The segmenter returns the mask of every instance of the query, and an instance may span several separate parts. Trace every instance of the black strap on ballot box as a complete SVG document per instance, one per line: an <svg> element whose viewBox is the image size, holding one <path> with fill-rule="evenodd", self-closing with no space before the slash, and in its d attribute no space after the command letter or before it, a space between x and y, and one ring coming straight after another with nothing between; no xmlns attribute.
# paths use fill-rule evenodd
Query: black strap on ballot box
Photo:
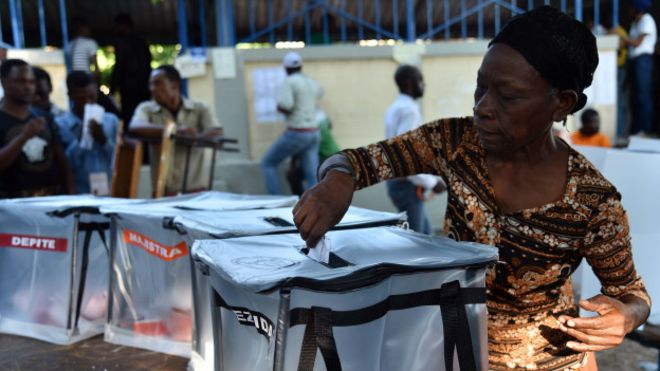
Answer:
<svg viewBox="0 0 660 371"><path fill-rule="evenodd" d="M330 309L317 307L307 308L295 308L290 311L289 326L306 325L305 333L300 356L298 371L309 371L313 370L317 349L320 349L328 371L342 371L331 327L338 326L353 326L370 322L382 317L391 310L399 310L430 305L440 305L443 322L445 370L453 371L454 348L457 353L461 371L477 371L465 305L470 304L485 303L486 293L484 288L461 288L458 281L453 281L442 285L441 289L429 290L411 294L393 295L382 301L369 307L357 310L347 311L334 311Z"/></svg>
<svg viewBox="0 0 660 371"><path fill-rule="evenodd" d="M80 316L82 303L85 287L87 273L89 262L89 250L91 242L91 238L94 232L97 232L107 252L109 250L106 240L105 232L110 229L110 223L106 222L80 222L78 226L78 231L84 232L84 240L82 248L82 262L79 287L77 295L76 308L76 315L74 324L74 328L77 328Z"/></svg>
<svg viewBox="0 0 660 371"><path fill-rule="evenodd" d="M289 310L289 326L306 325L305 329L297 371L313 371L317 350L321 352L327 371L341 371L342 369L332 329L333 327L352 326L369 323L382 317L392 310L400 310L424 306L440 306L443 324L445 370L453 371L454 350L458 355L459 371L476 371L477 369L465 304L486 303L486 288L462 288L457 280L443 284L439 289L423 291L409 294L393 295L380 302L365 308L348 311L336 311L325 307L296 308ZM245 309L229 306L215 289L215 305L231 310Z"/></svg>

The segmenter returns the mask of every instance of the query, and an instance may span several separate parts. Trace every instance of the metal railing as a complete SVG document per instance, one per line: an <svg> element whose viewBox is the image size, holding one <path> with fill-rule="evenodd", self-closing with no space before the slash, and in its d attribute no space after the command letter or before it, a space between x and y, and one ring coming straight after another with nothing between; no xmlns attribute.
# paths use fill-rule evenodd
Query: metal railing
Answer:
<svg viewBox="0 0 660 371"><path fill-rule="evenodd" d="M9 15L11 24L12 42L10 43L6 40L2 32L2 25L0 22L0 46L7 48L25 48L24 18L22 0L8 0ZM48 38L45 5L43 0L37 0L37 13L39 24L40 44L43 49L48 45ZM68 45L68 32L67 13L66 0L58 0L58 5L61 33L64 50Z"/></svg>
<svg viewBox="0 0 660 371"><path fill-rule="evenodd" d="M387 39L408 41L475 37L480 38L492 37L510 17L543 4L555 6L580 20L587 17L597 25L603 20L602 14L612 14L607 23L615 27L619 22L619 0L195 0L169 0L177 3L178 40L184 50L189 46L188 29L189 19L198 24L201 32L201 46L207 47L207 8L214 8L216 39L215 45L224 46L255 42L273 44L279 41L303 41L310 45L315 37L317 44L346 43L369 39ZM48 38L44 0L8 0L8 7L11 24L11 44L5 39L0 22L0 47L25 48L22 3L26 1L37 2L41 47L48 45ZM63 46L66 51L68 37L67 0L57 0Z"/></svg>
<svg viewBox="0 0 660 371"><path fill-rule="evenodd" d="M483 38L492 37L510 17L541 5L552 5L580 20L588 17L596 26L603 20L601 14L605 12L612 15L611 26L617 26L619 22L619 0L608 1L594 0L587 1L583 0L351 0L309 0L297 3L299 7L293 8L291 0L238 0L249 5L237 8L249 11L247 15L236 14L238 19L248 18L249 30L246 34L239 35L238 43L263 42L274 44L278 41L304 41L309 45L312 40L312 34L322 34L322 43L327 44L333 42L347 43L367 39L389 39L409 41L439 39L466 38L470 37ZM268 25L257 30L255 18L263 9L267 9ZM275 20L273 10L274 4L284 5L287 9L286 16ZM304 35L294 35L294 25L300 22L301 17L304 21ZM331 30L327 21L330 15L339 19L339 26ZM387 20L383 22L385 7L390 9ZM321 21L312 26L310 19L320 17ZM353 24L352 35L348 32L347 21ZM365 14L366 4L370 5L371 14ZM485 28L492 25L492 31Z"/></svg>

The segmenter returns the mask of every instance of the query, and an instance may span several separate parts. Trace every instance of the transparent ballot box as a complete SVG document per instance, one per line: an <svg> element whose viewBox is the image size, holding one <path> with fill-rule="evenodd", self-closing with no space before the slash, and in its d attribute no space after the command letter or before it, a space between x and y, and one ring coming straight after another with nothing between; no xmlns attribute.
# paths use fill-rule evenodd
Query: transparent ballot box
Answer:
<svg viewBox="0 0 660 371"><path fill-rule="evenodd" d="M171 226L172 219L181 215L192 215L199 212L209 219L224 212L246 209L264 209L291 206L297 201L297 197L265 196L252 196L218 192L205 192L196 194L145 201L134 205L105 207L100 210L111 219L111 269L108 322L105 331L105 340L112 343L148 349L154 351L187 357L190 357L192 332L192 301L191 264L187 239Z"/></svg>
<svg viewBox="0 0 660 371"><path fill-rule="evenodd" d="M0 305L0 332L30 337L57 344L70 344L103 333L106 316L108 296L109 250L109 220L99 213L99 208L105 205L131 203L133 200L106 198L83 195L1 200L0 205Z"/></svg>

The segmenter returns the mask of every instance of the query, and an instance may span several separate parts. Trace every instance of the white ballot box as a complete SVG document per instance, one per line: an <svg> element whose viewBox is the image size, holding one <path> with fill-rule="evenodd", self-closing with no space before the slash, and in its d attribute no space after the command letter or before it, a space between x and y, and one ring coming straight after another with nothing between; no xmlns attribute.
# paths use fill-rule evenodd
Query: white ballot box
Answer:
<svg viewBox="0 0 660 371"><path fill-rule="evenodd" d="M223 239L233 237L288 233L296 232L293 220L292 208L267 209L221 212L197 211L175 217L170 224L184 236L188 245L192 245L195 240L208 239ZM211 317L211 292L207 276L196 269L192 269L193 317L192 328L192 350L189 368L193 371L213 370L213 331ZM397 214L377 211L355 207L351 207L335 229L345 229L364 228L372 226L395 225L403 224L406 218L404 213Z"/></svg>
<svg viewBox="0 0 660 371"><path fill-rule="evenodd" d="M211 308L213 326L214 369L227 371L250 370L254 371L369 370L486 370L488 366L485 270L497 260L497 249L473 243L459 243L446 238L436 238L393 227L372 228L331 231L325 236L330 255L327 265L309 258L307 249L298 234L281 234L194 242L192 253L197 269L207 274L212 290Z"/></svg>

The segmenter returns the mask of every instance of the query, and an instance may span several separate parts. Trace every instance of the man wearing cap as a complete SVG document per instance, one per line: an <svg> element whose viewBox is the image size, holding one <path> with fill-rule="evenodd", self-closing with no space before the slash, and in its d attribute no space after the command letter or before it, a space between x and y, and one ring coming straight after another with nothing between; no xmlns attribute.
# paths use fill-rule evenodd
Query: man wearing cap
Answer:
<svg viewBox="0 0 660 371"><path fill-rule="evenodd" d="M323 94L323 90L318 83L306 75L302 73L303 60L298 53L292 52L285 55L283 62L287 75L277 95L277 109L286 116L287 129L268 150L262 159L262 168L267 191L271 194L282 194L277 166L287 158L297 154L300 158L305 182L304 186L305 190L316 184L316 172L319 160L318 155L320 140L320 134L316 117L317 102Z"/></svg>
<svg viewBox="0 0 660 371"><path fill-rule="evenodd" d="M657 38L657 30L655 21L648 11L651 6L651 0L633 0L632 5L633 22L630 29L629 37L622 39L629 48L630 63L632 67L633 121L631 127L630 134L650 134L655 132L653 125L653 94L652 90L655 46Z"/></svg>

